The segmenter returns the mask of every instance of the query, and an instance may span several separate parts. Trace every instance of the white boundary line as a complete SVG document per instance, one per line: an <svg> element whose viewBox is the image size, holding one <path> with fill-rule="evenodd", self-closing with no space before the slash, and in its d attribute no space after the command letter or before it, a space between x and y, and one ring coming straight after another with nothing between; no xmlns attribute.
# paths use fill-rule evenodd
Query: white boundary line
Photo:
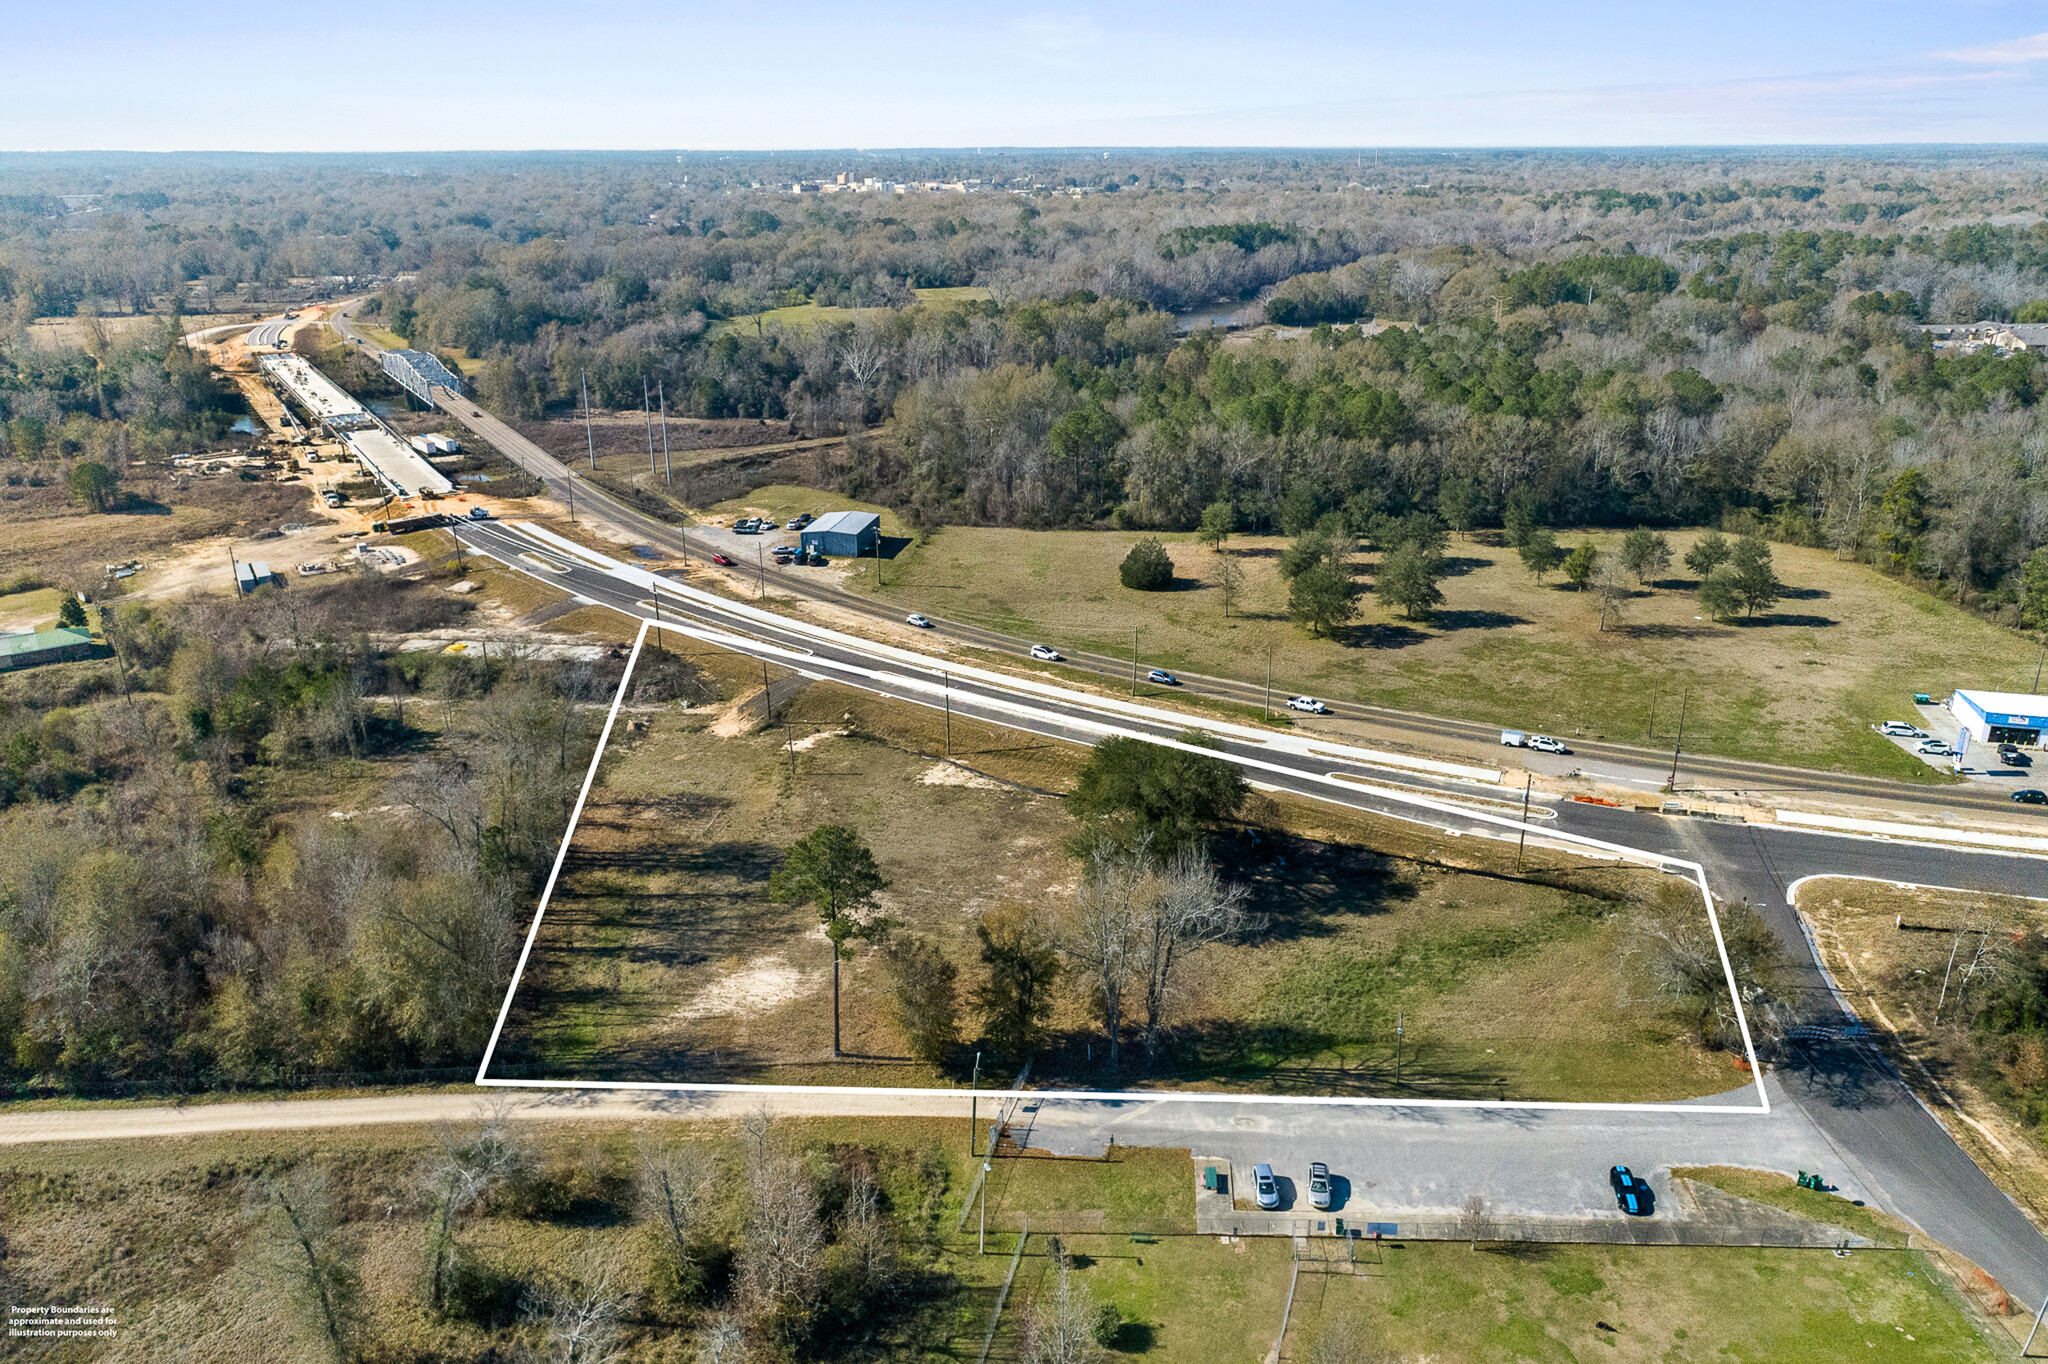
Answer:
<svg viewBox="0 0 2048 1364"><path fill-rule="evenodd" d="M1796 909L1798 890L1809 881L1828 879L1855 880L1890 886L1901 889L1921 889L1969 895L1990 896L2044 903L2048 903L2048 896L2030 896L2012 892L1975 890L1839 872L1823 872L1801 877L1790 883L1786 890L1786 904Z"/></svg>
<svg viewBox="0 0 2048 1364"><path fill-rule="evenodd" d="M1349 1098L1337 1096L1291 1096L1172 1091L1033 1090L1042 1097L1128 1101L1249 1102L1255 1103L1501 1109L1584 1109L1594 1111L1671 1111L1769 1113L1770 1107L1762 1073L1714 906L1712 893L1700 863L1562 831L1530 829L1539 839L1614 854L1619 860L1686 870L1702 894L1758 1097L1758 1106L1705 1105L1687 1101L1660 1103L1599 1103L1544 1101ZM506 1087L656 1090L682 1092L761 1092L873 1094L897 1097L955 1095L953 1089L759 1084L717 1084L706 1082L628 1082L486 1079L486 1074L525 965L604 749L632 667L653 620L643 617L632 655L564 838L478 1074L476 1084ZM766 653L794 671L820 678L819 664L811 654L698 626L662 623L663 628L710 644L759 657ZM1204 756L1220 756L1212 749L1132 731L1108 723L1052 714L1016 703L975 696L972 704L1109 736L1127 737ZM1388 789L1368 794L1521 832L1522 822L1422 795ZM1278 773L1291 778L1360 794L1358 784L1249 757L1224 754L1235 765ZM940 692L944 686L849 664L828 663L834 674L848 674L919 691ZM655 575L623 565L536 527L518 527L542 532L630 584ZM826 635L848 646L899 655L924 667L932 662L922 656L827 631L813 629L801 632ZM1170 714L1127 704L1115 708L1150 718ZM689 593L725 610L737 605L692 589ZM790 628L790 621L768 613L744 609L738 614L767 616L780 628ZM1230 724L1220 727L1262 739L1268 736ZM1298 793L1357 810L1346 802L1312 793ZM1432 826L1449 837L1462 837L1463 832ZM1010 678L981 674L1000 685L1012 682ZM1031 689L1062 694L1064 689L1038 685ZM961 674L983 672L977 669L960 669ZM663 579L664 590L678 586ZM509 563L516 571L531 572Z"/></svg>
<svg viewBox="0 0 2048 1364"><path fill-rule="evenodd" d="M509 1013L517 987L525 969L546 909L561 872L589 792L597 772L651 622L643 620L641 624L584 780L527 935L484 1056L480 1064L476 1083L482 1085L501 1082L488 1081L485 1076Z"/></svg>

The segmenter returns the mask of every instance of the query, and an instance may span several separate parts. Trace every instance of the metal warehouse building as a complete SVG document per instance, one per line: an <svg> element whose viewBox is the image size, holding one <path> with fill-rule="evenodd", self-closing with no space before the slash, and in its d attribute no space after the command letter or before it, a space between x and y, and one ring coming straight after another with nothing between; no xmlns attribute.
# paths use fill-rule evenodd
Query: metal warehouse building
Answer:
<svg viewBox="0 0 2048 1364"><path fill-rule="evenodd" d="M801 544L805 550L833 557L856 557L875 553L879 545L879 515L849 511L840 511L820 518L801 532Z"/></svg>
<svg viewBox="0 0 2048 1364"><path fill-rule="evenodd" d="M96 646L89 630L59 627L31 633L0 635L0 671L8 671L52 663L94 657Z"/></svg>
<svg viewBox="0 0 2048 1364"><path fill-rule="evenodd" d="M2044 730L2048 730L2048 696L1965 690L1957 690L1950 699L1948 708L1974 744L2005 743L2039 745Z"/></svg>

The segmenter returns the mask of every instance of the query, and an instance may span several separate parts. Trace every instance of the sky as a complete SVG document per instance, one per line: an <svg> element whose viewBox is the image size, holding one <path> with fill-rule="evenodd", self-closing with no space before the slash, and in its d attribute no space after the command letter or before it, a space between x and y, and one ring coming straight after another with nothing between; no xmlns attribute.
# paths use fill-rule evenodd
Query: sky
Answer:
<svg viewBox="0 0 2048 1364"><path fill-rule="evenodd" d="M2048 142L2048 3L1698 0L1681 3L1289 3L1064 5L729 3L376 4L0 1L0 150L382 151L500 149L745 149L1018 146L1600 146L1940 142Z"/></svg>

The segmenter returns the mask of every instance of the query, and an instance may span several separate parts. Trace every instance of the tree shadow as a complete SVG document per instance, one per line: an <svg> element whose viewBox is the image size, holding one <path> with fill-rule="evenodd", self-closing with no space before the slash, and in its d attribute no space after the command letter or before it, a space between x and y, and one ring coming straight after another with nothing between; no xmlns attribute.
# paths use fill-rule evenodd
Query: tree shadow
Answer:
<svg viewBox="0 0 2048 1364"><path fill-rule="evenodd" d="M1647 639L1701 640L1725 637L1729 632L1725 626L1703 623L1690 625L1662 623L1632 624L1622 623L1617 629L1633 638Z"/></svg>
<svg viewBox="0 0 2048 1364"><path fill-rule="evenodd" d="M1346 628L1335 636L1344 647L1355 648L1394 649L1410 647L1427 641L1431 636L1429 632L1414 625L1384 622Z"/></svg>
<svg viewBox="0 0 2048 1364"><path fill-rule="evenodd" d="M1839 623L1835 620L1817 615L1772 612L1764 615L1744 618L1735 623L1744 628L1779 626L1818 628L1831 627Z"/></svg>
<svg viewBox="0 0 2048 1364"><path fill-rule="evenodd" d="M1495 629L1528 623L1527 618L1507 612L1480 609L1470 610L1449 610L1437 609L1430 617L1430 623L1440 630L1453 631L1472 629Z"/></svg>
<svg viewBox="0 0 2048 1364"><path fill-rule="evenodd" d="M109 514L156 516L167 516L173 514L173 509L167 504L131 491L123 491L115 505L109 507Z"/></svg>
<svg viewBox="0 0 2048 1364"><path fill-rule="evenodd" d="M1490 561L1473 557L1451 556L1439 560L1441 574L1445 577L1459 577L1490 566Z"/></svg>
<svg viewBox="0 0 2048 1364"><path fill-rule="evenodd" d="M1808 587L1794 587L1781 585L1781 596L1785 599L1802 601L1828 599L1832 594L1824 589Z"/></svg>

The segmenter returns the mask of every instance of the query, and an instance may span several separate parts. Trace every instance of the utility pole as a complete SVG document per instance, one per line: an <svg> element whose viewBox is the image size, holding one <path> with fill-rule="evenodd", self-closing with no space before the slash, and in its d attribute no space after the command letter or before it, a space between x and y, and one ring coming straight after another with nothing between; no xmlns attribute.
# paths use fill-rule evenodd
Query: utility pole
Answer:
<svg viewBox="0 0 2048 1364"><path fill-rule="evenodd" d="M2035 694L2039 694L2043 663L2048 661L2048 632L2044 632L2043 641L2043 647L2041 653L2037 658L2037 667L2032 690Z"/></svg>
<svg viewBox="0 0 2048 1364"><path fill-rule="evenodd" d="M772 719L772 693L769 675L768 661L765 657L761 660L763 672L764 712L764 723Z"/></svg>
<svg viewBox="0 0 2048 1364"><path fill-rule="evenodd" d="M1518 844L1517 869L1518 875L1522 870L1528 824L1533 773L1525 771L1525 795L1522 811L1521 829Z"/></svg>
<svg viewBox="0 0 2048 1364"><path fill-rule="evenodd" d="M951 762L950 727L950 679L948 674L942 672L942 692L944 700L945 726L945 756L947 761Z"/></svg>
<svg viewBox="0 0 2048 1364"><path fill-rule="evenodd" d="M583 372L581 380L583 403L586 420L586 439L590 470L595 472L594 449L594 436L592 432L590 408L587 384L587 372Z"/></svg>
<svg viewBox="0 0 2048 1364"><path fill-rule="evenodd" d="M1267 660L1264 713L1266 719L1271 720L1272 645L1268 644L1267 649Z"/></svg>
<svg viewBox="0 0 2048 1364"><path fill-rule="evenodd" d="M647 440L650 459L650 476L655 472L655 457L651 394L646 380L643 375L643 411L647 429Z"/></svg>
<svg viewBox="0 0 2048 1364"><path fill-rule="evenodd" d="M765 598L765 563L764 552L761 546L757 544L757 570L759 577L757 593L757 598Z"/></svg>
<svg viewBox="0 0 2048 1364"><path fill-rule="evenodd" d="M1133 660L1131 674L1131 691L1134 698L1137 694L1138 648L1139 632L1138 628L1134 627L1133 636Z"/></svg>
<svg viewBox="0 0 2048 1364"><path fill-rule="evenodd" d="M1654 742L1654 719L1657 696L1654 689L1650 698L1648 719L1646 730L1646 742Z"/></svg>
<svg viewBox="0 0 2048 1364"><path fill-rule="evenodd" d="M1397 1010L1396 1055L1396 1079L1397 1087L1401 1086L1402 1060L1402 1039L1404 1034L1405 1010Z"/></svg>
<svg viewBox="0 0 2048 1364"><path fill-rule="evenodd" d="M971 1085L970 1135L970 1155L974 1155L975 1135L978 1124L978 1075L981 1056L981 1052L976 1050Z"/></svg>
<svg viewBox="0 0 2048 1364"><path fill-rule="evenodd" d="M1674 791L1683 735L1683 727L1689 695L1689 689L1684 689L1681 698L1681 713L1679 718L1677 734L1674 744L1674 753L1670 776L1666 789Z"/></svg>
<svg viewBox="0 0 2048 1364"><path fill-rule="evenodd" d="M663 387L665 381L657 381L657 394L661 431L663 468L666 485L672 488L672 474L669 453L669 445L666 433L665 394ZM685 558L687 562L687 551L685 542Z"/></svg>
<svg viewBox="0 0 2048 1364"><path fill-rule="evenodd" d="M2041 1327L2043 1317L2048 1315L2048 1299L2044 1299L2043 1305L2039 1312L2020 1353L2020 1358L2025 1358L2035 1335Z"/></svg>

